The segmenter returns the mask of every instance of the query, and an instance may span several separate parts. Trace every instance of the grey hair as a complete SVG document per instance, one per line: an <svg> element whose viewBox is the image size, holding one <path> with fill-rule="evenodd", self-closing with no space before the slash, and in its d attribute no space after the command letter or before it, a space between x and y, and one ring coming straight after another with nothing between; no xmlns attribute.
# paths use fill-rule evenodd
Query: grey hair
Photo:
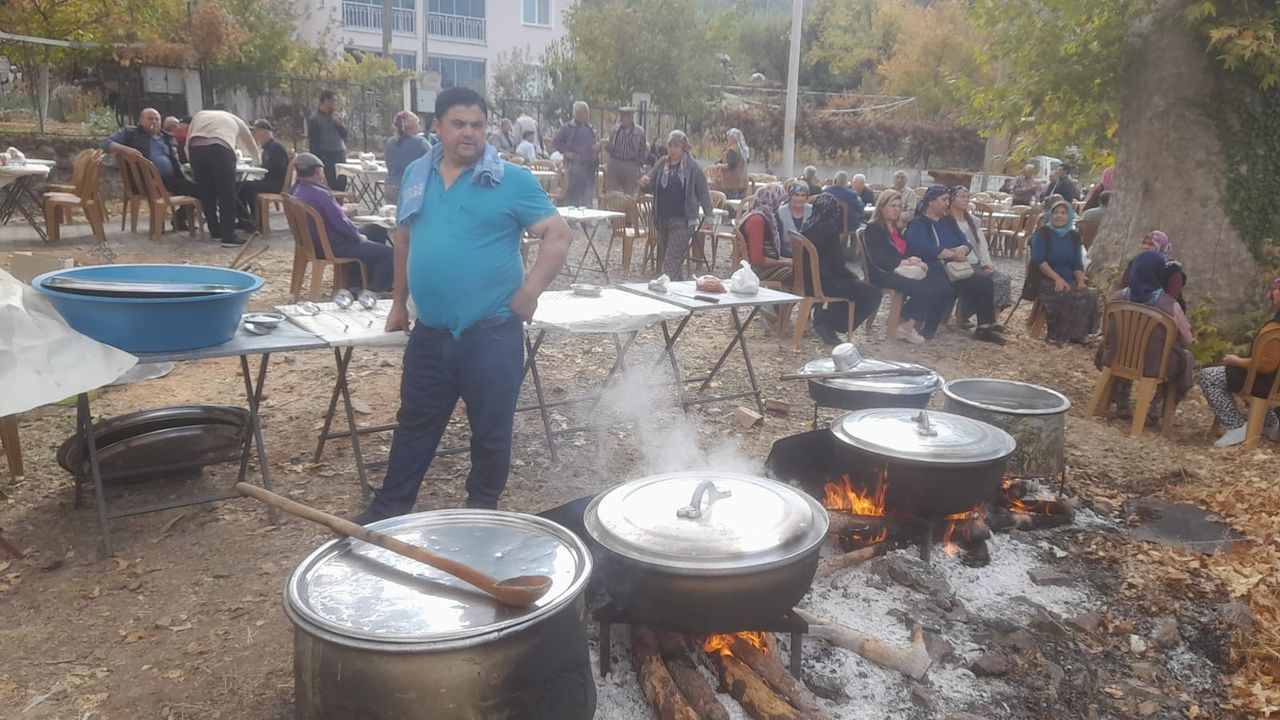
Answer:
<svg viewBox="0 0 1280 720"><path fill-rule="evenodd" d="M908 177L908 173L904 170L898 169L900 170L895 171L893 175L895 179L900 176L904 178L904 179Z"/></svg>
<svg viewBox="0 0 1280 720"><path fill-rule="evenodd" d="M689 149L691 144L687 136L682 130L674 129L669 134L667 138L667 144L669 148L672 144L676 144L685 149Z"/></svg>
<svg viewBox="0 0 1280 720"><path fill-rule="evenodd" d="M838 187L846 187L849 183L849 174L845 171L838 171L833 178L833 184Z"/></svg>
<svg viewBox="0 0 1280 720"><path fill-rule="evenodd" d="M817 169L813 166L806 166L803 171L803 177L807 180L816 178L817 174Z"/></svg>
<svg viewBox="0 0 1280 720"><path fill-rule="evenodd" d="M584 101L575 101L573 104L573 112L577 113L580 109L589 112L589 105Z"/></svg>
<svg viewBox="0 0 1280 720"><path fill-rule="evenodd" d="M855 174L852 179L853 182L862 181L860 182L866 183L866 178L864 174Z"/></svg>

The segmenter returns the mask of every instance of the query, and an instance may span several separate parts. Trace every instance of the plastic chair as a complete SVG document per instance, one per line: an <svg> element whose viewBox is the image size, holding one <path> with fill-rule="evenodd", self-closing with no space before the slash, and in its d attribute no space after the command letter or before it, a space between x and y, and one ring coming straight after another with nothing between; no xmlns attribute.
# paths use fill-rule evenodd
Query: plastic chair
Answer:
<svg viewBox="0 0 1280 720"><path fill-rule="evenodd" d="M150 221L149 234L151 240L158 240L169 212L177 213L180 207L189 207L193 216L188 225L189 235L195 236L197 224L202 221L202 209L199 199L185 195L171 195L165 187L157 169L151 161L145 158L126 155L118 155L116 160L123 163L134 187L141 189L140 201L148 204Z"/></svg>
<svg viewBox="0 0 1280 720"><path fill-rule="evenodd" d="M1172 317L1152 307L1126 301L1111 301L1104 307L1102 333L1105 343L1116 350L1111 364L1103 367L1092 393L1086 416L1101 415L1109 403L1115 381L1120 379L1131 380L1134 385L1134 397L1133 420L1130 432L1131 437L1140 437L1144 428L1147 414L1159 385L1167 382L1169 364L1177 331ZM1159 362L1153 373L1148 371L1146 360L1147 348L1157 330L1164 328L1163 344ZM1171 426L1175 410L1177 389L1172 383L1168 383L1161 427L1162 434Z"/></svg>
<svg viewBox="0 0 1280 720"><path fill-rule="evenodd" d="M43 211L49 245L56 243L60 236L60 227L70 217L64 210L79 209L84 213L98 242L106 243L104 226L105 220L99 180L102 161L102 150L94 150L88 155L84 156L84 167L77 184L73 192L48 192L43 197Z"/></svg>
<svg viewBox="0 0 1280 720"><path fill-rule="evenodd" d="M615 243L620 245L622 254L622 268L624 276L630 272L630 263L635 235L631 231L635 220L636 212L635 201L625 193L617 191L610 191L602 199L602 207L606 210L625 214L623 218L614 218L610 220L611 232L604 262L608 263Z"/></svg>
<svg viewBox="0 0 1280 720"><path fill-rule="evenodd" d="M906 292L887 288L883 291L890 294L890 304L886 329L886 339L892 341L897 340L902 311L907 298ZM865 228L859 228L856 232L856 237L862 256L862 264L864 275L869 283L871 278L870 269L870 256L866 249ZM871 333L875 318L872 316L867 318L866 325L866 332Z"/></svg>
<svg viewBox="0 0 1280 720"><path fill-rule="evenodd" d="M635 238L644 237L645 245L642 261L642 270L646 273L652 273L657 271L662 259L657 257L658 245L658 234L654 226L654 196L642 193L635 198L636 210Z"/></svg>
<svg viewBox="0 0 1280 720"><path fill-rule="evenodd" d="M1244 448L1253 448L1261 436L1267 411L1272 407L1280 406L1280 371L1276 372L1276 377L1266 397L1260 397L1252 395L1252 389L1260 372L1259 360L1268 354L1274 357L1276 352L1280 352L1280 327L1259 334L1255 340L1251 351L1249 368L1240 395L1248 405L1246 435Z"/></svg>
<svg viewBox="0 0 1280 720"><path fill-rule="evenodd" d="M45 183L42 187L42 192L62 192L75 194L82 181L83 174L88 167L88 163L93 157L104 157L103 151L95 148L83 149L74 156L72 163L72 177L70 183ZM101 196L101 186L99 185L90 189L96 201L101 205L104 220L110 216Z"/></svg>
<svg viewBox="0 0 1280 720"><path fill-rule="evenodd" d="M685 259L695 270L699 264L705 267L708 273L712 272L716 264L718 252L717 244L720 237L728 235L722 234L719 216L715 215L705 219L707 223L706 229L699 231L693 238ZM710 193L713 209L722 209L726 198L724 193L713 189ZM710 258L706 257L708 240L710 245Z"/></svg>
<svg viewBox="0 0 1280 720"><path fill-rule="evenodd" d="M262 193L256 196L255 211L258 231L263 234L270 232L269 214L272 204L284 209L283 191L292 187L295 173L294 158L291 157L287 166L281 193Z"/></svg>
<svg viewBox="0 0 1280 720"><path fill-rule="evenodd" d="M363 286L368 287L367 273L363 262L355 258L340 258L334 256L323 218L317 210L304 202L284 192L283 196L285 216L295 242L295 251L290 286L290 295L294 301L299 299L308 264L312 266L311 282L308 296L312 301L320 299L320 288L325 268L333 267L333 284L335 288L342 287L339 266L355 263L360 270ZM316 253L317 246L322 250L322 255Z"/></svg>
<svg viewBox="0 0 1280 720"><path fill-rule="evenodd" d="M848 298L827 296L822 289L818 253L812 243L799 233L789 232L791 243L794 272L793 277L793 294L803 297L794 325L793 343L796 347L800 347L813 307L822 304L843 303L848 305L846 339L853 334L855 303ZM812 293L806 292L805 281L806 273L811 281Z"/></svg>

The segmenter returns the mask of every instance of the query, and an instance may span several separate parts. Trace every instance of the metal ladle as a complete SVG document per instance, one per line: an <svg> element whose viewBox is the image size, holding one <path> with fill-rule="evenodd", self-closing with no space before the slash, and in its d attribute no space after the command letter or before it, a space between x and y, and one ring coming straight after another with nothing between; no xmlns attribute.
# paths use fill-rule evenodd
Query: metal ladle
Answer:
<svg viewBox="0 0 1280 720"><path fill-rule="evenodd" d="M294 305L300 313L307 316L326 315L338 321L342 326L343 332L347 332L349 327L345 321L341 318L320 308L317 304L309 300L300 300Z"/></svg>
<svg viewBox="0 0 1280 720"><path fill-rule="evenodd" d="M345 312L350 312L356 301L356 297L347 289L343 288L336 291L333 300L335 304L339 308ZM365 319L365 327L372 327L372 319Z"/></svg>

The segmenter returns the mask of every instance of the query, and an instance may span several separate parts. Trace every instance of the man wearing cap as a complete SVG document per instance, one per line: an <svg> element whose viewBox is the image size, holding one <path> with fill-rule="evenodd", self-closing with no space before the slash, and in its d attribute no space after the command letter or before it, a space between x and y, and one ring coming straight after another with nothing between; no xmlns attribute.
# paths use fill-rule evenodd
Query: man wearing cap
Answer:
<svg viewBox="0 0 1280 720"><path fill-rule="evenodd" d="M369 283L368 289L374 292L387 292L391 290L393 271L393 249L384 243L372 241L355 226L349 218L346 209L339 204L326 184L325 163L312 153L299 153L294 160L296 181L291 194L297 199L316 209L324 220L327 236L335 257L359 259L363 262ZM359 276L357 272L354 277L346 278L348 287L358 283ZM315 247L317 255L323 257L323 248Z"/></svg>
<svg viewBox="0 0 1280 720"><path fill-rule="evenodd" d="M608 156L604 181L605 192L619 191L631 196L636 193L642 172L642 166L648 148L645 130L634 122L635 107L624 107L619 110L619 122L613 129L605 146Z"/></svg>
<svg viewBox="0 0 1280 720"><path fill-rule="evenodd" d="M262 161L260 165L268 170L267 174L262 179L250 180L243 183L239 192L240 201L245 212L241 217L241 227L249 222L248 230L253 228L250 219L256 211L256 198L262 193L277 194L282 193L289 160L287 151L282 144L274 139L272 123L265 119L260 119L255 121L251 127L252 136L261 148Z"/></svg>
<svg viewBox="0 0 1280 720"><path fill-rule="evenodd" d="M399 411L385 479L368 508L353 520L361 525L412 511L422 482L460 398L465 402L471 434L466 506L474 508L496 508L509 476L514 415L524 372L525 323L533 318L540 296L562 267L572 239L571 231L527 168L502 161L485 137L488 109L485 99L470 88L452 87L438 94L435 108L441 143L408 167L403 180L394 233L395 259L394 301L386 323L386 331L410 331L407 303L411 296L418 315L404 353ZM537 259L526 275L520 252L524 232L540 237Z"/></svg>

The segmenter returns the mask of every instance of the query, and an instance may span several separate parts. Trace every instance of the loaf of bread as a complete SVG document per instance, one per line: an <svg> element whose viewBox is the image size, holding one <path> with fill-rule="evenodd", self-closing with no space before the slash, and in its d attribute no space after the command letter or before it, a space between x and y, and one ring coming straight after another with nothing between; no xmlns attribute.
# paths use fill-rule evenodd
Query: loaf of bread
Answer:
<svg viewBox="0 0 1280 720"><path fill-rule="evenodd" d="M696 290L704 292L710 292L723 293L728 291L722 280L713 275L704 275L696 278Z"/></svg>

